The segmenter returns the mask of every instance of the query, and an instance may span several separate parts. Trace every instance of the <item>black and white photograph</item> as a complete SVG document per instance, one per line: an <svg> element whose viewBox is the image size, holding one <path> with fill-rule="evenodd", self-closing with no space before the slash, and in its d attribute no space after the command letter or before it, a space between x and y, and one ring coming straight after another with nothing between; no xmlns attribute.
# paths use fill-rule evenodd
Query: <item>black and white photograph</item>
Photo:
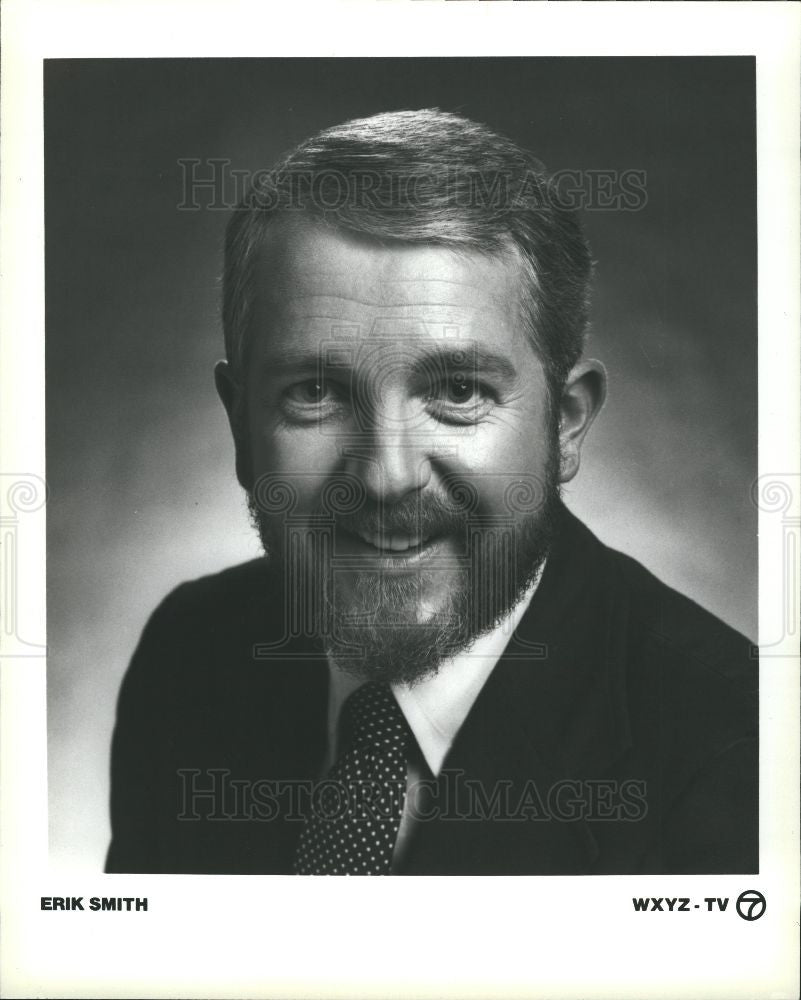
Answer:
<svg viewBox="0 0 801 1000"><path fill-rule="evenodd" d="M47 631L27 615L21 585L4 604L15 665L40 663L45 712L45 864L27 901L54 927L65 968L77 961L76 940L114 949L130 931L141 945L174 923L188 940L204 909L215 971L254 907L270 907L274 943L314 907L304 937L334 951L333 938L379 937L381 920L398 921L397 947L418 945L467 906L488 915L500 893L519 902L565 887L604 935L636 923L640 934L670 933L743 952L784 909L776 834L777 733L799 631L791 584L798 508L797 457L765 464L765 264L760 57L747 51L637 54L353 54L276 48L270 55L62 55L52 50L41 58L42 332L44 463L9 478L5 579L23 575L25 507L42 511ZM350 980L278 966L224 982L174 971L163 937L159 952L105 995L189 996L468 995L466 981L498 995L616 996L609 965L595 993L550 965L546 980L499 978L491 990L478 970L425 986L412 969ZM700 956L686 995L714 996L715 975ZM39 995L101 995L90 973L58 992L51 979ZM786 575L765 598L767 536ZM502 939L505 916L496 929L462 933L462 948ZM561 933L569 926L568 906L555 905ZM159 986L150 965L172 970ZM311 876L389 876L382 881Z"/></svg>
<svg viewBox="0 0 801 1000"><path fill-rule="evenodd" d="M756 654L756 312L755 60L743 59L56 61L44 64L51 684L51 848L93 855L110 873L531 875L756 873L758 869L758 662ZM80 795L85 831L63 830ZM110 847L104 836L110 750ZM510 94L540 95L533 103L510 103Z"/></svg>

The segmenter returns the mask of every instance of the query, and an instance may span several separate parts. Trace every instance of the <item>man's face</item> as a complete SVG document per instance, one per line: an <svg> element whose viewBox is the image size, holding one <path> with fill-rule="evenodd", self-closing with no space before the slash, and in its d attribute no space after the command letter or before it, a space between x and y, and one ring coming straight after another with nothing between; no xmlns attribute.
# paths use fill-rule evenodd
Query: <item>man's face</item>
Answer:
<svg viewBox="0 0 801 1000"><path fill-rule="evenodd" d="M276 225L265 241L258 267L245 392L245 447L252 476L251 509L268 552L295 600L297 615L325 635L330 650L345 667L370 676L411 682L434 670L441 657L467 647L514 605L532 580L547 551L558 490L558 440L543 367L525 334L520 317L520 281L517 260L415 245L380 245L302 219Z"/></svg>

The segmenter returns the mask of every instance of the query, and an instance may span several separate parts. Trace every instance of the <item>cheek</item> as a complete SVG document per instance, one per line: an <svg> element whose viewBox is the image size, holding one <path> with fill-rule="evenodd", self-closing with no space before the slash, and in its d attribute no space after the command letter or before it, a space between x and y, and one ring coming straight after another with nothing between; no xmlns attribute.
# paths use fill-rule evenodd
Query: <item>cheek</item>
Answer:
<svg viewBox="0 0 801 1000"><path fill-rule="evenodd" d="M484 509L500 515L509 511L510 498L531 491L540 493L546 483L551 445L549 440L548 427L544 412L521 412L517 414L507 414L476 428L475 433L465 437L445 460L450 472L471 480L479 492ZM512 509L517 505L513 498Z"/></svg>
<svg viewBox="0 0 801 1000"><path fill-rule="evenodd" d="M262 426L252 426L250 439L254 478L258 490L259 481L275 481L290 489L298 497L295 512L307 510L319 500L320 492L327 479L335 472L339 464L338 451L335 437L324 433L317 427L289 428L282 426L266 427Z"/></svg>

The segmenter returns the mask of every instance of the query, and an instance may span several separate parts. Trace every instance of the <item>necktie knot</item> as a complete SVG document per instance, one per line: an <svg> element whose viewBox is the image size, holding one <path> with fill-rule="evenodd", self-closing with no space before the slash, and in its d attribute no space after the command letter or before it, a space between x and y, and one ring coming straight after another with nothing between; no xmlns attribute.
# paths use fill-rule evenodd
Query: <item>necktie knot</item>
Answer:
<svg viewBox="0 0 801 1000"><path fill-rule="evenodd" d="M346 750L356 747L366 747L384 744L399 747L405 747L409 732L407 723L389 687L385 684L374 682L367 682L350 695L343 706L341 730L342 734L341 746Z"/></svg>

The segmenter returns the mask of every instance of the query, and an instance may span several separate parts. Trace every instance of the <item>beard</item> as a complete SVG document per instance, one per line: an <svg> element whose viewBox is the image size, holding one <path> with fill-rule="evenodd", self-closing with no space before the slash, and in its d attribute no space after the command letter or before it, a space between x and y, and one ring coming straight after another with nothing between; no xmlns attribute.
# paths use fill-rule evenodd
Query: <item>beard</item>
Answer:
<svg viewBox="0 0 801 1000"><path fill-rule="evenodd" d="M251 494L247 497L250 514L271 566L289 589L295 627L322 640L328 655L342 670L364 679L412 685L437 672L442 661L469 650L478 637L491 631L511 612L533 584L543 566L557 528L560 503L558 436L554 430L543 476L510 477L501 507L485 502L467 477L445 484L444 494L410 496L390 507L382 507L362 497L344 504L333 518L330 505L319 505L310 517L296 527L280 520ZM399 533L449 541L453 555L444 559L436 553L408 570L382 570L374 567L375 557L369 556L355 567L339 565L335 547L338 529L352 534Z"/></svg>

